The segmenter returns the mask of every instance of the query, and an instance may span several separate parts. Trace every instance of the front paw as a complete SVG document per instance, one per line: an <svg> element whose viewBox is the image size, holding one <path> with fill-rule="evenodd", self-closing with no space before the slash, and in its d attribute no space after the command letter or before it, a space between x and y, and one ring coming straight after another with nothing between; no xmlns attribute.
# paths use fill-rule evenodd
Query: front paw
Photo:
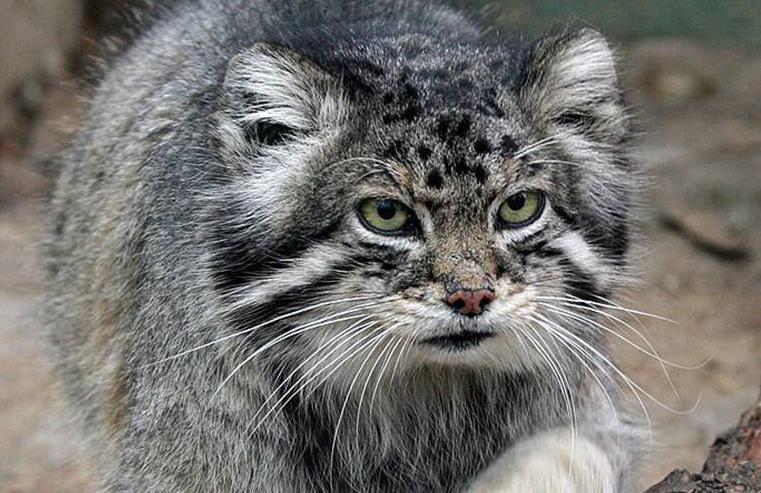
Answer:
<svg viewBox="0 0 761 493"><path fill-rule="evenodd" d="M505 453L479 476L466 492L471 493L615 493L617 484L615 471L605 454L595 443L582 436L576 436L574 441L570 430L555 430L538 435L517 444Z"/></svg>

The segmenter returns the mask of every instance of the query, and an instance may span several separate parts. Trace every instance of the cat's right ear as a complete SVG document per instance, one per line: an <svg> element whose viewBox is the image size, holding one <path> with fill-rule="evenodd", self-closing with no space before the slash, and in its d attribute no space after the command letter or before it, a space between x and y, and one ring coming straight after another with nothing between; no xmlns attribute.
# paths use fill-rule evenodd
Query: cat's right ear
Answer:
<svg viewBox="0 0 761 493"><path fill-rule="evenodd" d="M305 138L329 131L337 127L345 116L346 103L338 80L315 63L294 51L280 46L264 43L258 43L234 57L229 63L223 85L221 108L217 115L217 133L224 151L236 154L255 154L290 143L303 142Z"/></svg>

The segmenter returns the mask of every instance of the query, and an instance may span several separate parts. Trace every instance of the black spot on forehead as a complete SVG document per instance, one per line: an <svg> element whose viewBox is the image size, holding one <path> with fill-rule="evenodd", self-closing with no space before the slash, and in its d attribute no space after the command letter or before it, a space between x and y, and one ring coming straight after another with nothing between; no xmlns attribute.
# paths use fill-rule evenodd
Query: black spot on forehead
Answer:
<svg viewBox="0 0 761 493"><path fill-rule="evenodd" d="M454 131L454 135L458 137L465 137L470 130L471 126L471 119L469 115L464 115L459 122L456 127Z"/></svg>
<svg viewBox="0 0 761 493"><path fill-rule="evenodd" d="M439 119L435 129L435 131L438 136L442 141L448 140L450 128L452 124L452 119L449 115L444 115Z"/></svg>
<svg viewBox="0 0 761 493"><path fill-rule="evenodd" d="M443 184L443 179L440 173L436 168L428 174L426 182L429 187L436 189L440 189Z"/></svg>
<svg viewBox="0 0 761 493"><path fill-rule="evenodd" d="M434 130L441 141L447 142L454 138L463 138L468 135L472 126L472 120L470 115L465 114L458 118L452 115L442 115L437 122Z"/></svg>
<svg viewBox="0 0 761 493"><path fill-rule="evenodd" d="M503 156L512 156L517 152L519 148L512 136L508 135L503 135L500 142L500 150Z"/></svg>
<svg viewBox="0 0 761 493"><path fill-rule="evenodd" d="M402 86L402 95L407 99L415 99L415 100L419 99L420 95L419 91L412 84L408 82L404 82Z"/></svg>
<svg viewBox="0 0 761 493"><path fill-rule="evenodd" d="M424 162L428 160L431 156L432 152L431 148L423 144L421 144L417 147L417 151L419 156Z"/></svg>
<svg viewBox="0 0 761 493"><path fill-rule="evenodd" d="M492 147L489 141L485 138L482 137L477 139L474 143L474 151L478 154L487 154L492 151Z"/></svg>
<svg viewBox="0 0 761 493"><path fill-rule="evenodd" d="M488 176L487 172L483 165L477 163L473 168L473 172L476 179L480 184L486 183Z"/></svg>
<svg viewBox="0 0 761 493"><path fill-rule="evenodd" d="M411 121L419 117L422 111L422 107L417 104L411 104L401 112L399 116L399 119L407 121Z"/></svg>
<svg viewBox="0 0 761 493"><path fill-rule="evenodd" d="M409 81L409 77L407 73L403 73L399 77L397 84L398 88L392 91L388 91L383 95L382 102L384 106L394 106L395 101L397 103L396 107L390 109L388 113L384 114L382 119L385 124L390 124L401 121L410 122L420 117L423 109L420 103L420 91Z"/></svg>
<svg viewBox="0 0 761 493"><path fill-rule="evenodd" d="M469 168L465 159L461 157L456 159L454 165L453 172L459 175L463 175L469 172Z"/></svg>

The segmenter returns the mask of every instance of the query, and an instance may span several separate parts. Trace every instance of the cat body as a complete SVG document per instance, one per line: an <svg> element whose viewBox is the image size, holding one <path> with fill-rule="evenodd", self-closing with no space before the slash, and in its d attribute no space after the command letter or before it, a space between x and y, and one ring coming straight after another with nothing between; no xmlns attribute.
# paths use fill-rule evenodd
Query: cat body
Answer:
<svg viewBox="0 0 761 493"><path fill-rule="evenodd" d="M399 2L195 0L178 3L144 21L144 30L106 71L76 140L62 158L63 168L52 200L47 256L49 278L48 323L65 392L87 432L107 492L242 491L281 492L617 491L624 486L636 446L636 430L619 407L602 333L583 317L625 281L637 169L627 156L628 127L609 46L594 31L562 32L529 45L487 37L459 12L421 2Z"/></svg>

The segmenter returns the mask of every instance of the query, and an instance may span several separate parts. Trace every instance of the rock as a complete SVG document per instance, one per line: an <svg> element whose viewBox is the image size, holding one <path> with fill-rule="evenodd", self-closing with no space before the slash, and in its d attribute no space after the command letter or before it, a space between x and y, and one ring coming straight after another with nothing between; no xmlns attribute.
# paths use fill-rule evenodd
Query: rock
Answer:
<svg viewBox="0 0 761 493"><path fill-rule="evenodd" d="M708 458L699 474L692 474L684 470L673 471L661 482L646 491L646 493L720 493L739 492L756 493L761 492L761 395L755 407L744 413L738 426L719 436L711 447Z"/></svg>

